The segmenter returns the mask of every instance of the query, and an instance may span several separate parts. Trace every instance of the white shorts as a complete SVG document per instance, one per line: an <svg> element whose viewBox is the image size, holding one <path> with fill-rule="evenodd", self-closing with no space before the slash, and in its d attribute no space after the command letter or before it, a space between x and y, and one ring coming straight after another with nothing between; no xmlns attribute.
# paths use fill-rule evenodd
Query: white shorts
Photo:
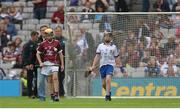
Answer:
<svg viewBox="0 0 180 109"><path fill-rule="evenodd" d="M45 62L44 63L44 67L42 67L41 72L41 74L46 75L51 75L55 72L58 72L59 70L59 66L52 66L56 64L53 63L48 61Z"/></svg>

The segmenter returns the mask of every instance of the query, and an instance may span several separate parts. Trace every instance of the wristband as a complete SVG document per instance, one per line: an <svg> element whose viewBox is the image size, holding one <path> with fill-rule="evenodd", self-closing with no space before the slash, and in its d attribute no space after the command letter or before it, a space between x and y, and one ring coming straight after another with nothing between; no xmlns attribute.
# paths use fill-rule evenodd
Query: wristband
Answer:
<svg viewBox="0 0 180 109"><path fill-rule="evenodd" d="M125 70L123 66L121 66L120 69L121 72L124 73L125 73Z"/></svg>

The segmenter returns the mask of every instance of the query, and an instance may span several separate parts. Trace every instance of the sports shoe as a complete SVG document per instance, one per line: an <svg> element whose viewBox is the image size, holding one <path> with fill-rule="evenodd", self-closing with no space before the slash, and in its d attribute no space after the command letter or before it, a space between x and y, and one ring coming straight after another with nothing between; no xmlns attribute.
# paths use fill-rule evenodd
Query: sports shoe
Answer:
<svg viewBox="0 0 180 109"><path fill-rule="evenodd" d="M51 100L54 101L54 97L56 96L52 95L51 96Z"/></svg>
<svg viewBox="0 0 180 109"><path fill-rule="evenodd" d="M37 98L33 95L33 96L30 97L33 99Z"/></svg>
<svg viewBox="0 0 180 109"><path fill-rule="evenodd" d="M39 100L42 101L46 101L45 97L39 97Z"/></svg>
<svg viewBox="0 0 180 109"><path fill-rule="evenodd" d="M111 101L111 93L109 96L109 101Z"/></svg>
<svg viewBox="0 0 180 109"><path fill-rule="evenodd" d="M110 95L109 100L110 102L111 100L111 92L108 94L110 94L109 97Z"/></svg>
<svg viewBox="0 0 180 109"><path fill-rule="evenodd" d="M59 101L59 97L58 96L54 96L54 101L58 102Z"/></svg>
<svg viewBox="0 0 180 109"><path fill-rule="evenodd" d="M110 95L106 95L105 97L105 101L111 101L111 96Z"/></svg>

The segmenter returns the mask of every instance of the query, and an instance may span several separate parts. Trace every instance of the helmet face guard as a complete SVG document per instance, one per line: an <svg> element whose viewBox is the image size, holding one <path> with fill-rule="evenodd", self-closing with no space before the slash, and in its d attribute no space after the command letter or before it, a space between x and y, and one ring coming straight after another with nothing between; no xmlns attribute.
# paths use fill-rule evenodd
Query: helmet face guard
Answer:
<svg viewBox="0 0 180 109"><path fill-rule="evenodd" d="M52 37L55 35L52 33L47 33L49 34L45 33L47 37L49 36Z"/></svg>
<svg viewBox="0 0 180 109"><path fill-rule="evenodd" d="M49 28L45 30L45 33L46 37L53 37L54 35L53 30L50 28Z"/></svg>

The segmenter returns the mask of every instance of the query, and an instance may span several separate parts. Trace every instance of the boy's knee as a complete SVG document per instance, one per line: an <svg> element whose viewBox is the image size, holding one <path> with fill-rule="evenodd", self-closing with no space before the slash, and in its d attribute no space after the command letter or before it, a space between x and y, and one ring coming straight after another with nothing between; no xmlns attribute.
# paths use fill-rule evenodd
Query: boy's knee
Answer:
<svg viewBox="0 0 180 109"><path fill-rule="evenodd" d="M48 83L53 83L53 80L48 80Z"/></svg>
<svg viewBox="0 0 180 109"><path fill-rule="evenodd" d="M58 78L57 77L53 77L53 81L58 81Z"/></svg>
<svg viewBox="0 0 180 109"><path fill-rule="evenodd" d="M109 83L112 81L109 79L105 80Z"/></svg>
<svg viewBox="0 0 180 109"><path fill-rule="evenodd" d="M54 72L53 75L53 81L57 81L58 79L58 74L57 73L59 72Z"/></svg>

